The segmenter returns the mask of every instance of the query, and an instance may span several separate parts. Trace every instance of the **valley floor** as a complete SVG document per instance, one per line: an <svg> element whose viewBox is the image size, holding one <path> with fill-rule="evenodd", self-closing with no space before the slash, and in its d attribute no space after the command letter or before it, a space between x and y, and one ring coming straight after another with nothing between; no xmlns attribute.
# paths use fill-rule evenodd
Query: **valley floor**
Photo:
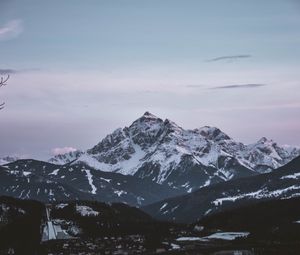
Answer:
<svg viewBox="0 0 300 255"><path fill-rule="evenodd" d="M175 240L161 243L155 247L146 247L150 244L145 243L145 239L137 235L132 236L103 238L81 240L60 240L50 241L42 244L40 248L39 254L43 255L50 254L56 255L65 254L75 255L76 254L86 255L107 254L129 254L127 255L136 254L184 254L223 255L274 255L291 254L295 255L300 253L300 243L274 243L242 241L238 242L214 241L207 243L198 241L181 243L176 242Z"/></svg>
<svg viewBox="0 0 300 255"><path fill-rule="evenodd" d="M23 255L87 255L106 254L121 255L144 254L148 255L157 254L243 255L289 255L300 254L300 212L300 198L295 198L284 200L265 201L254 205L236 208L208 216L192 224L182 224L171 222L165 222L156 220L137 208L122 204L107 204L94 201L74 201L62 203L43 204L36 201L15 199L10 197L0 197L0 255L8 254Z"/></svg>

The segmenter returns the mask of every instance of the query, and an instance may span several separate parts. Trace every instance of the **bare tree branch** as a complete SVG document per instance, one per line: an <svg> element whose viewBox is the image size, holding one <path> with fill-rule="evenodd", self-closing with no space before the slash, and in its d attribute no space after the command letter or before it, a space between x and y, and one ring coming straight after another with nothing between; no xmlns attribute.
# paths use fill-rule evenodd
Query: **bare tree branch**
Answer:
<svg viewBox="0 0 300 255"><path fill-rule="evenodd" d="M6 83L10 77L10 75L6 75L8 76L6 78L2 77L0 79L0 87L5 86L3 85L8 85Z"/></svg>
<svg viewBox="0 0 300 255"><path fill-rule="evenodd" d="M10 77L8 73L7 77L1 77L0 80L0 87L7 85L6 83L9 79ZM1 111L4 107L5 103L0 103L0 109Z"/></svg>

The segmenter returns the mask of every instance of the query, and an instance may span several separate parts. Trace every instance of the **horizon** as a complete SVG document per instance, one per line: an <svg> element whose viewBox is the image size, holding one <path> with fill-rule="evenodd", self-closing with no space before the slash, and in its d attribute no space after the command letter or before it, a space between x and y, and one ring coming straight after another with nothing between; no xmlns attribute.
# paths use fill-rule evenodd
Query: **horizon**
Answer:
<svg viewBox="0 0 300 255"><path fill-rule="evenodd" d="M147 111L163 119L170 119L186 130L206 126L217 127L235 140L248 144L265 137L283 145L300 146L300 96L299 92L300 40L300 5L294 0L263 2L257 0L241 4L237 0L217 1L174 0L143 2L135 0L124 1L52 1L48 3L35 0L23 2L5 0L0 2L0 51L2 58L0 74L11 74L6 86L0 88L0 103L5 102L5 108L0 111L1 131L0 157L9 156L27 156L31 158L46 159L51 157L51 152L67 147L84 150L91 147L117 128L127 126Z"/></svg>

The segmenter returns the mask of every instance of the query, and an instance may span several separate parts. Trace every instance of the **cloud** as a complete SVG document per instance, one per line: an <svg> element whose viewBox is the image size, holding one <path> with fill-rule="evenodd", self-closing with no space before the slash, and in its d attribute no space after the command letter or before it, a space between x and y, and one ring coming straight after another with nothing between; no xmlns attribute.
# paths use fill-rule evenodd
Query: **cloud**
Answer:
<svg viewBox="0 0 300 255"><path fill-rule="evenodd" d="M266 84L232 84L234 85L230 85L220 86L213 87L210 89L234 89L238 88L236 89L243 88L254 88L259 87L266 86Z"/></svg>
<svg viewBox="0 0 300 255"><path fill-rule="evenodd" d="M72 147L63 147L61 148L57 147L59 148L54 148L51 150L51 154L55 156L58 155L66 154L67 153L77 151L77 149Z"/></svg>
<svg viewBox="0 0 300 255"><path fill-rule="evenodd" d="M245 55L237 55L223 56L207 60L206 62L213 62L227 60L237 60L245 58L249 58L253 56L249 55L243 54Z"/></svg>
<svg viewBox="0 0 300 255"><path fill-rule="evenodd" d="M0 40L8 40L16 37L22 33L23 31L22 21L17 19L16 19L8 22L4 25L0 27Z"/></svg>
<svg viewBox="0 0 300 255"><path fill-rule="evenodd" d="M0 69L0 73L1 75L6 74L13 74L19 72L17 70L11 69Z"/></svg>
<svg viewBox="0 0 300 255"><path fill-rule="evenodd" d="M191 88L201 88L205 85L187 85L184 87Z"/></svg>
<svg viewBox="0 0 300 255"><path fill-rule="evenodd" d="M1 69L0 67L0 75L4 75L13 74L21 73L36 72L40 71L42 69L37 68L33 68L21 69L15 69L5 68Z"/></svg>

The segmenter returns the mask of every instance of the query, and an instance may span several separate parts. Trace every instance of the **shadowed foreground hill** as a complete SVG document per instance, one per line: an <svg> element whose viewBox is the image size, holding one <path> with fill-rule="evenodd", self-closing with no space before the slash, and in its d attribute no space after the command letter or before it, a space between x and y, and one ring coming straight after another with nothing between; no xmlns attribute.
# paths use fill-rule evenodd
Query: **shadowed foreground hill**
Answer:
<svg viewBox="0 0 300 255"><path fill-rule="evenodd" d="M158 201L162 199L183 194L183 190L173 188L166 185L161 185L151 181L138 178L134 176L124 175L118 173L104 172L85 165L79 164L73 166L69 164L63 165L57 165L41 161L30 159L23 159L5 165L0 168L0 195L11 196L24 199L32 199L44 202L50 202L66 200L94 200L104 202L116 202L126 203L135 206L139 206L144 205Z"/></svg>
<svg viewBox="0 0 300 255"><path fill-rule="evenodd" d="M178 222L191 223L196 221L209 214L222 211L226 209L230 209L263 201L282 198L291 198L300 196L300 157L298 157L286 165L270 173L251 177L243 178L214 185L208 186L190 194L164 200L160 202L147 206L143 207L143 210L158 219Z"/></svg>
<svg viewBox="0 0 300 255"><path fill-rule="evenodd" d="M40 242L41 238L41 224L43 221L45 211L42 203L36 201L28 200L22 200L16 199L9 197L0 197L0 255L2 250L13 247L16 254L33 254Z"/></svg>
<svg viewBox="0 0 300 255"><path fill-rule="evenodd" d="M262 241L263 240L276 240L282 242L286 242L299 241L300 229L300 198L293 198L291 199L265 201L252 205L230 210L228 210L205 217L196 224L203 226L205 230L212 229L219 229L223 231L247 231L251 233L250 238Z"/></svg>
<svg viewBox="0 0 300 255"><path fill-rule="evenodd" d="M128 206L129 205L118 203L108 204L90 201L74 201L70 202L53 205L51 211L51 217L53 220L57 219L63 224L67 222L78 227L78 232L74 235L78 236L85 237L111 236L118 235L138 234L156 233L156 229L160 229L160 232L164 232L170 224L159 222L144 212L137 208Z"/></svg>
<svg viewBox="0 0 300 255"><path fill-rule="evenodd" d="M79 250L87 250L86 245L91 239L96 242L100 242L101 250L109 249L113 250L117 248L108 240L116 240L116 236L119 241L128 245L135 241L145 249L150 249L155 246L161 244L161 239L169 235L171 229L177 225L157 221L147 214L139 209L125 204L117 203L107 204L94 201L68 201L61 203L43 204L39 202L31 200L24 200L8 197L0 196L0 254L8 254L8 252L13 250L14 254L24 255L29 254L48 254L48 250L56 250L57 244L59 247L57 251L59 255L63 248L59 245L69 241L74 243L75 249ZM76 245L77 241L83 242L79 249ZM99 240L107 240L104 247ZM130 241L126 244L126 240Z"/></svg>

